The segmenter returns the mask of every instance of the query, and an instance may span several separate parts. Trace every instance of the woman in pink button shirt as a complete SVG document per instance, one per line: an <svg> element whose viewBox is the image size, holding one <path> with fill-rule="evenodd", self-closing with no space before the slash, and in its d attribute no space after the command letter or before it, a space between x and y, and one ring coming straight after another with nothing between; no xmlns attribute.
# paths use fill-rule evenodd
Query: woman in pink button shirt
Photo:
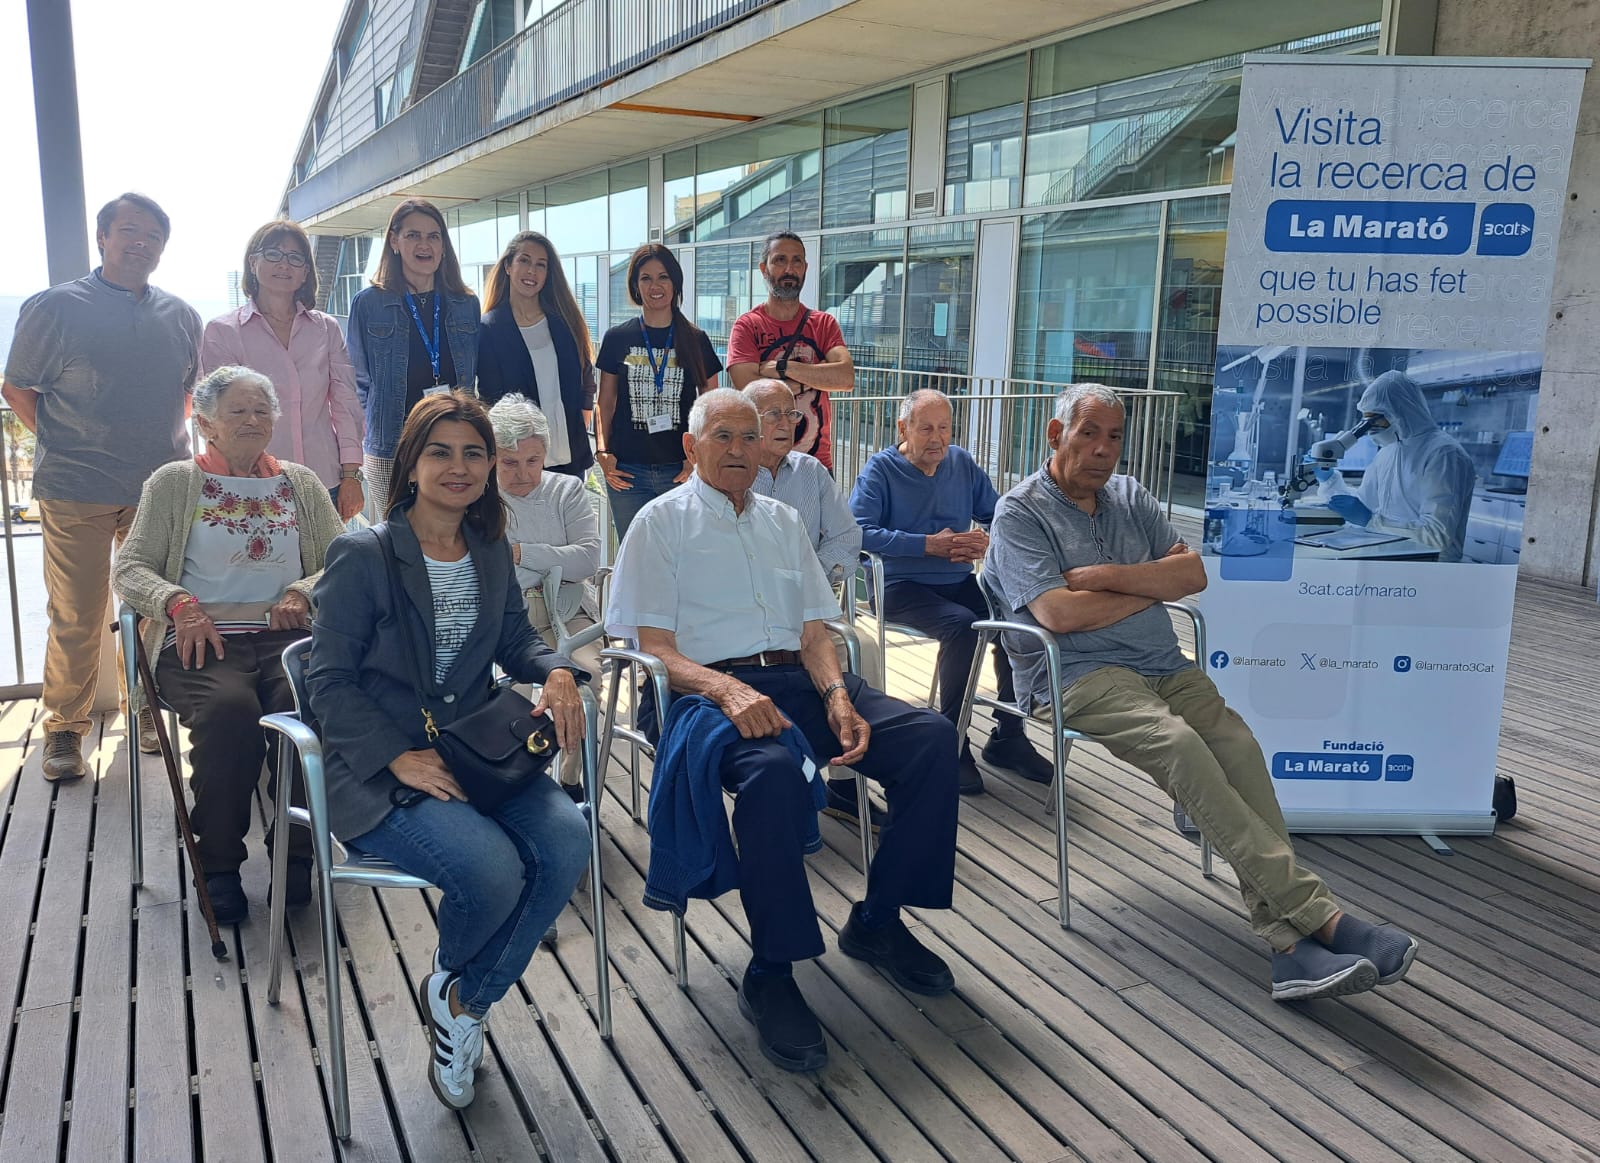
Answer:
<svg viewBox="0 0 1600 1163"><path fill-rule="evenodd" d="M355 391L356 380L339 324L333 317L315 309L318 279L308 236L296 222L278 219L256 230L246 249L243 281L247 304L206 324L201 353L202 375L223 366L236 365L252 368L271 379L283 411L268 449L272 455L308 466L329 488L341 518L347 520L364 507L361 471L364 413Z"/></svg>

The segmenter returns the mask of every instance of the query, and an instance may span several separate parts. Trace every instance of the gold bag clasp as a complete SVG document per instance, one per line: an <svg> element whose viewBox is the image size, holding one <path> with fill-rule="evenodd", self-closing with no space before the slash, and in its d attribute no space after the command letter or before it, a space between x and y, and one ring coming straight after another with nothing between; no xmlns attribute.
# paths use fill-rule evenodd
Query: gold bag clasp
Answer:
<svg viewBox="0 0 1600 1163"><path fill-rule="evenodd" d="M541 731L535 731L528 736L525 743L527 751L536 755L541 755L550 748L550 744Z"/></svg>

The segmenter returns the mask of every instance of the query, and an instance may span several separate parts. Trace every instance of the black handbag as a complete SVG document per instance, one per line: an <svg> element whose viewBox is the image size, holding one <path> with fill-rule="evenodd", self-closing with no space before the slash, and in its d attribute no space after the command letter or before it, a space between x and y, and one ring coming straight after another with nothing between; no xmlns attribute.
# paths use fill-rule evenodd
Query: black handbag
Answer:
<svg viewBox="0 0 1600 1163"><path fill-rule="evenodd" d="M428 739L466 795L469 804L482 813L489 813L535 780L548 778L550 764L557 749L553 722L548 715L534 715L534 704L509 686L496 686L485 705L441 727L425 704L421 679L424 654L410 639L403 598L387 528L376 528L389 577L392 605L408 639L413 665L412 681Z"/></svg>

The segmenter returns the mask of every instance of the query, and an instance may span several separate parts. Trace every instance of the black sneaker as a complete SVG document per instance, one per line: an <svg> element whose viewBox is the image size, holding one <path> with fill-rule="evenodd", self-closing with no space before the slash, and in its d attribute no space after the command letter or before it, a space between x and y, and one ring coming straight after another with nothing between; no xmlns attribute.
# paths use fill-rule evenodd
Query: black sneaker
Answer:
<svg viewBox="0 0 1600 1163"><path fill-rule="evenodd" d="M991 766L1011 771L1030 781L1047 785L1053 781L1054 773L1052 761L1039 753L1023 732L1004 736L992 732L981 753L983 760Z"/></svg>
<svg viewBox="0 0 1600 1163"><path fill-rule="evenodd" d="M206 876L205 884L212 906L214 918L219 926L236 924L245 921L248 915L248 902L243 889L240 875L237 871Z"/></svg>
<svg viewBox="0 0 1600 1163"><path fill-rule="evenodd" d="M837 939L840 950L852 957L872 964L906 990L928 996L939 996L950 992L954 987L953 975L944 961L916 939L899 917L877 929L868 929L860 920L862 904L858 902L852 908L850 918Z"/></svg>
<svg viewBox="0 0 1600 1163"><path fill-rule="evenodd" d="M857 825L857 788L854 780L846 778L825 780L826 805L823 810L826 814ZM873 833L877 834L888 819L886 812L875 804L869 802L870 825Z"/></svg>
<svg viewBox="0 0 1600 1163"><path fill-rule="evenodd" d="M739 989L739 1011L756 1026L762 1053L780 1067L797 1073L819 1070L827 1063L828 1051L820 1025L806 1003L792 976L753 975L747 969Z"/></svg>
<svg viewBox="0 0 1600 1163"><path fill-rule="evenodd" d="M581 783L565 784L560 785L564 793L576 804L581 806L587 802L587 794L585 786Z"/></svg>
<svg viewBox="0 0 1600 1163"><path fill-rule="evenodd" d="M974 795L983 794L984 790L983 778L971 753L970 744L963 742L958 763L958 791L960 795Z"/></svg>

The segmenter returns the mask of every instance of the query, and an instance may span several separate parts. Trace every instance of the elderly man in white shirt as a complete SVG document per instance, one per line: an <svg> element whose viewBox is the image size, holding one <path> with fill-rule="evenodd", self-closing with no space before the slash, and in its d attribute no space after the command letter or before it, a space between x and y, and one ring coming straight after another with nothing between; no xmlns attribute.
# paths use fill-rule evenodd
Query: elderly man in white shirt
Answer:
<svg viewBox="0 0 1600 1163"><path fill-rule="evenodd" d="M723 751L719 773L723 788L736 796L732 822L738 853L739 888L750 928L753 956L740 987L741 1010L756 1026L763 1052L778 1065L796 1071L818 1070L827 1060L826 1042L791 975L792 963L824 952L804 866L802 816L813 805L801 766L777 736L792 723L819 757L850 766L885 785L889 809L862 903L856 904L839 938L840 951L874 965L910 992L939 996L954 987L945 962L917 941L899 918L900 907L947 908L951 902L957 805L954 730L943 716L888 698L853 675L842 675L825 623L838 607L799 517L790 507L752 492L759 457L760 423L755 407L738 392L721 388L702 395L693 406L683 446L695 470L687 482L643 507L620 548L606 620L608 633L633 639L665 663L673 691L709 698L731 720L741 738Z"/></svg>
<svg viewBox="0 0 1600 1163"><path fill-rule="evenodd" d="M507 515L506 533L532 625L553 649L557 644L554 626L559 623L569 635L595 624L583 608L587 582L599 566L600 540L596 511L582 478L544 470L551 432L548 417L526 397L512 393L499 399L488 412L495 433L497 482ZM560 776L563 789L577 802L583 802L580 750L571 747L561 755ZM593 675L602 674L598 640L572 651L572 658ZM546 583L550 570L561 570L559 592L552 594Z"/></svg>

